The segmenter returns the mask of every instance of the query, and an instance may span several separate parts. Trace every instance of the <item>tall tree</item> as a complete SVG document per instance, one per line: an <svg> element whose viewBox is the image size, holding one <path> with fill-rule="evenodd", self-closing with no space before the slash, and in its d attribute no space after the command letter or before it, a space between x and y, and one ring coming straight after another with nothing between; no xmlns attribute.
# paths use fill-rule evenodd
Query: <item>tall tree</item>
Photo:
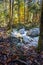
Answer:
<svg viewBox="0 0 43 65"><path fill-rule="evenodd" d="M4 13L5 19L5 23L7 23L8 19L7 21L8 17L7 19L7 0L3 0L4 2Z"/></svg>
<svg viewBox="0 0 43 65"><path fill-rule="evenodd" d="M18 19L20 25L20 0L18 0Z"/></svg>
<svg viewBox="0 0 43 65"><path fill-rule="evenodd" d="M41 11L41 16L40 27L40 35L38 45L38 49L39 53L41 51L43 51L43 0L42 0L42 4Z"/></svg>
<svg viewBox="0 0 43 65"><path fill-rule="evenodd" d="M13 24L13 10L14 0L9 0L9 22L7 27L9 28L7 29L11 29Z"/></svg>
<svg viewBox="0 0 43 65"><path fill-rule="evenodd" d="M29 11L32 5L32 0L27 0L27 22L30 22L29 18L31 18L30 15L30 11Z"/></svg>

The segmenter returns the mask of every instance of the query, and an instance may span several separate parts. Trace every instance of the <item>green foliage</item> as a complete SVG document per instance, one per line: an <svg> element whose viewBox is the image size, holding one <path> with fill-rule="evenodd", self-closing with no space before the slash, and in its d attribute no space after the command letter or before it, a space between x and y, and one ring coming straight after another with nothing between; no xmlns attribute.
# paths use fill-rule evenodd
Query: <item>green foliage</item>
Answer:
<svg viewBox="0 0 43 65"><path fill-rule="evenodd" d="M33 22L33 23L38 21L39 22L39 20L38 17L40 17L40 4L38 2L37 3L35 3L32 1L29 2L29 1L28 2L24 0L14 0L14 3L12 3L12 4L10 3L10 0L7 1L5 0L5 1L0 2L0 25L2 27L8 25L8 24L10 22L11 26L13 21L14 26L17 26L18 25L18 27L20 26L18 24L20 23L24 25L24 24L26 25L25 23L29 24L29 22ZM34 18L33 15L36 15L39 14L37 17ZM34 22L33 22L33 19L34 19ZM11 10L10 7L11 7ZM4 2L4 3L3 2ZM27 2L27 3L26 2ZM4 5L5 4L5 5ZM10 4L11 4L11 5ZM32 23L31 24L32 24Z"/></svg>

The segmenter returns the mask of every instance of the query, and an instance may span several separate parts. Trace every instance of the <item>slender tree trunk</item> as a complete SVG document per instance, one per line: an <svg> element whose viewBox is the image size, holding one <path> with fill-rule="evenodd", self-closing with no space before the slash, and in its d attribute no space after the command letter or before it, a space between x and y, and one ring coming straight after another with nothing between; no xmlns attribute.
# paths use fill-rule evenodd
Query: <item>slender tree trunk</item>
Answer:
<svg viewBox="0 0 43 65"><path fill-rule="evenodd" d="M25 12L26 14L25 9L25 1L27 0L24 0L24 24L25 22Z"/></svg>
<svg viewBox="0 0 43 65"><path fill-rule="evenodd" d="M28 2L27 5L28 3L27 9L28 7L27 16L27 22L31 22L29 20L30 14L29 10L30 6L29 4L33 1L31 0L26 1Z"/></svg>
<svg viewBox="0 0 43 65"><path fill-rule="evenodd" d="M18 0L18 22L20 25L20 0Z"/></svg>
<svg viewBox="0 0 43 65"><path fill-rule="evenodd" d="M43 51L43 0L42 1L42 6L41 13L41 17L40 28L40 35L38 45L38 49L39 53L41 51Z"/></svg>
<svg viewBox="0 0 43 65"><path fill-rule="evenodd" d="M4 13L6 14L7 12L7 2L8 1L4 0ZM8 22L7 21L7 17L5 14L4 18L5 17L4 23Z"/></svg>
<svg viewBox="0 0 43 65"><path fill-rule="evenodd" d="M12 29L13 21L13 10L14 0L9 0L9 22L7 27L9 28L7 29Z"/></svg>
<svg viewBox="0 0 43 65"><path fill-rule="evenodd" d="M14 0L11 0L11 16L12 22L11 23L13 28L13 23L14 25L13 20L13 10L14 4Z"/></svg>
<svg viewBox="0 0 43 65"><path fill-rule="evenodd" d="M11 0L9 0L9 21L7 27L7 29L10 29L11 27Z"/></svg>

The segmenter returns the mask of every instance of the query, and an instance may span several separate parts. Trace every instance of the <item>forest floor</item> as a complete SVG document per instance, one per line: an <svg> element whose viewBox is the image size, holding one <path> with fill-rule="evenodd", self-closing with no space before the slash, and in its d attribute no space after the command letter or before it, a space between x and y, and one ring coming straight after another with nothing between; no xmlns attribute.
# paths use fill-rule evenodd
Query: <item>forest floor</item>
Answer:
<svg viewBox="0 0 43 65"><path fill-rule="evenodd" d="M1 32L1 30L0 30L0 65L43 65L43 51L42 52L37 52L36 48L38 43L38 40L37 39L39 39L37 38L39 34L39 32L36 33L37 30L36 28L31 30L27 31L28 32L27 35L24 34L25 33L25 30L24 29L21 29L19 30L19 33L16 31L16 34L15 34L15 30L13 29L13 31L11 32L11 36L10 37L4 32L4 35L3 32ZM31 31L31 34L29 33ZM38 31L40 30L38 29ZM33 34L33 32L35 33ZM35 38L33 38L35 36ZM33 44L33 43L35 43ZM20 34L19 34L20 33ZM37 33L38 33L38 34ZM25 35L25 36L24 35ZM37 43L36 43L37 42ZM31 45L30 44L31 44ZM29 45L30 45L30 46Z"/></svg>

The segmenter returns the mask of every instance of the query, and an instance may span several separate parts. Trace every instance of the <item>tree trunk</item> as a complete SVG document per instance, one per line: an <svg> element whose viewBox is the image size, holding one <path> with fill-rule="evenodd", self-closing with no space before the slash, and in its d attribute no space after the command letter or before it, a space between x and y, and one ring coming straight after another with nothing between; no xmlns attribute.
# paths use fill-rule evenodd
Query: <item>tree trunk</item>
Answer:
<svg viewBox="0 0 43 65"><path fill-rule="evenodd" d="M42 0L42 4L41 11L41 17L40 28L40 35L38 45L38 49L39 53L41 51L43 51L43 0Z"/></svg>
<svg viewBox="0 0 43 65"><path fill-rule="evenodd" d="M7 27L9 28L7 29L12 29L13 21L13 10L14 0L9 0L9 22Z"/></svg>
<svg viewBox="0 0 43 65"><path fill-rule="evenodd" d="M18 22L20 25L20 0L18 0Z"/></svg>

